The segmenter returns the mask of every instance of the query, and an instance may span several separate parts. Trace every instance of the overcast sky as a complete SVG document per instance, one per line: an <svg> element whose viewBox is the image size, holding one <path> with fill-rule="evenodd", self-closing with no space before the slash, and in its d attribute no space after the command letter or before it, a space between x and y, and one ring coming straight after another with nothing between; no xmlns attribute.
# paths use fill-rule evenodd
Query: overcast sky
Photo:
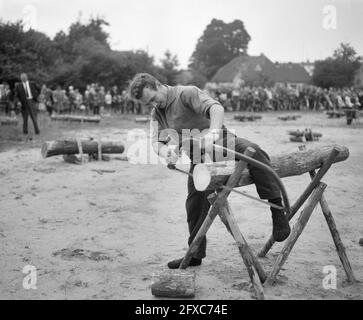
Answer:
<svg viewBox="0 0 363 320"><path fill-rule="evenodd" d="M308 59L312 60L325 58L330 55L340 42L350 42L359 54L363 56L363 0L129 0L0 0L0 18L4 21L24 19L29 24L52 37L60 30L67 31L71 23L76 21L82 11L81 21L86 22L91 15L104 17L111 25L105 30L111 35L111 47L116 50L145 49L158 60L162 57L164 52L169 49L178 56L181 67L185 68L198 40L208 23L214 18L221 19L226 22L231 22L235 19L242 20L252 39L249 44L249 54L258 55L262 52L273 61L285 62L289 61L298 62ZM336 21L334 21L334 9L336 9Z"/></svg>

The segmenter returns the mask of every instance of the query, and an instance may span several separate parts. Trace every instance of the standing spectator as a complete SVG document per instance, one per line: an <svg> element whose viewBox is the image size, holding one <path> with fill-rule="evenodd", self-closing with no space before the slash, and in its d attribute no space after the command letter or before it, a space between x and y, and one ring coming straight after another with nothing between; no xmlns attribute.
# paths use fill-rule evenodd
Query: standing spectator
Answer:
<svg viewBox="0 0 363 320"><path fill-rule="evenodd" d="M77 112L81 110L81 107L83 103L83 99L82 95L79 91L79 89L75 89L75 102L74 100L75 105L75 109Z"/></svg>
<svg viewBox="0 0 363 320"><path fill-rule="evenodd" d="M45 85L44 86L44 91L45 101L46 109L50 117L52 116L53 110L53 104L54 104L52 91Z"/></svg>
<svg viewBox="0 0 363 320"><path fill-rule="evenodd" d="M111 112L112 102L112 97L111 92L112 91L108 90L105 96L105 104L107 112Z"/></svg>
<svg viewBox="0 0 363 320"><path fill-rule="evenodd" d="M111 89L112 100L112 104L111 108L113 112L117 113L118 111L118 94L119 94L117 86L113 86L112 91Z"/></svg>
<svg viewBox="0 0 363 320"><path fill-rule="evenodd" d="M87 85L86 88L84 95L84 105L87 112L88 114L90 111L90 94L91 86L89 85Z"/></svg>
<svg viewBox="0 0 363 320"><path fill-rule="evenodd" d="M126 111L126 92L125 90L121 92L123 93L118 93L117 96L117 101L118 109L121 114L124 114Z"/></svg>
<svg viewBox="0 0 363 320"><path fill-rule="evenodd" d="M103 86L100 86L97 92L98 110L97 108L98 112L97 114L100 114L100 110L102 112L104 111L105 101L105 90Z"/></svg>
<svg viewBox="0 0 363 320"><path fill-rule="evenodd" d="M98 106L97 95L96 91L97 89L94 83L90 87L88 98L89 107L89 111L93 113L94 114L98 114Z"/></svg>
<svg viewBox="0 0 363 320"><path fill-rule="evenodd" d="M46 101L46 91L47 89L45 84L43 84L43 85L40 92L38 99L39 103L39 111L45 111L47 110Z"/></svg>
<svg viewBox="0 0 363 320"><path fill-rule="evenodd" d="M62 90L60 85L57 85L55 92L54 90L52 95L54 103L54 110L57 114L61 114L65 113L66 106L65 105L66 101L65 100L66 97L63 90Z"/></svg>
<svg viewBox="0 0 363 320"><path fill-rule="evenodd" d="M6 115L9 115L12 110L14 109L13 102L13 94L8 83L6 82L5 82L2 87L2 90L0 90L0 102L4 109Z"/></svg>
<svg viewBox="0 0 363 320"><path fill-rule="evenodd" d="M76 98L76 94L73 86L69 86L68 91L69 107L70 113L74 113L74 112L76 109L76 101L75 103Z"/></svg>
<svg viewBox="0 0 363 320"><path fill-rule="evenodd" d="M16 84L15 89L15 100L20 100L21 104L21 109L23 120L23 134L28 134L28 118L30 114L32 120L34 128L35 134L39 134L40 132L37 121L37 109L36 105L39 94L39 87L34 83L29 81L26 73L22 73L20 76L21 82Z"/></svg>

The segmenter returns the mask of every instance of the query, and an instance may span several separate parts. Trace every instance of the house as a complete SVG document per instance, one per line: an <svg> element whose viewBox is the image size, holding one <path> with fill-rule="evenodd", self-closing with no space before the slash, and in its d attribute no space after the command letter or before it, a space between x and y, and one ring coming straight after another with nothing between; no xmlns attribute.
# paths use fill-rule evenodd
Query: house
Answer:
<svg viewBox="0 0 363 320"><path fill-rule="evenodd" d="M274 79L274 82L279 83L301 84L305 84L309 83L311 78L309 74L305 68L299 63L281 63L275 62L276 71Z"/></svg>
<svg viewBox="0 0 363 320"><path fill-rule="evenodd" d="M262 53L260 56L240 56L235 58L219 69L207 85L210 87L238 87L242 84L251 85L265 85L269 86L278 83L285 83L296 84L309 83L311 78L305 67L298 63L274 63Z"/></svg>
<svg viewBox="0 0 363 320"><path fill-rule="evenodd" d="M228 84L237 85L242 82L255 84L253 83L268 81L274 77L276 70L274 63L262 54L259 56L240 56L235 58L225 65L218 70L211 80L212 83L228 85Z"/></svg>

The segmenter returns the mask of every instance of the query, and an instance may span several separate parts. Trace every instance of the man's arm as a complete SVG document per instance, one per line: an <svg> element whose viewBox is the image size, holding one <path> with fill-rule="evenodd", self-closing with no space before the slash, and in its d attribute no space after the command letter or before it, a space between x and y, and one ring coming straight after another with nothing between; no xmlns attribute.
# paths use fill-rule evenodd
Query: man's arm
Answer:
<svg viewBox="0 0 363 320"><path fill-rule="evenodd" d="M219 104L215 104L211 106L209 110L210 118L210 130L214 130L218 129L218 130L222 128L224 121L224 108Z"/></svg>

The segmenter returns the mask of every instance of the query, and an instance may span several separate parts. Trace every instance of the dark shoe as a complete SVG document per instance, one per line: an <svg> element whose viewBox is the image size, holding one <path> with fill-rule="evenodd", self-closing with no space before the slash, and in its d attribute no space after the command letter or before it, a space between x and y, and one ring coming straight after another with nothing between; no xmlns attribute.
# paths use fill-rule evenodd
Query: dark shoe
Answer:
<svg viewBox="0 0 363 320"><path fill-rule="evenodd" d="M279 210L274 210L272 214L273 226L273 237L276 242L281 242L288 238L290 234L291 230L289 224L289 222L286 216L283 211Z"/></svg>
<svg viewBox="0 0 363 320"><path fill-rule="evenodd" d="M40 133L39 129L38 131L35 132L36 135L39 135Z"/></svg>
<svg viewBox="0 0 363 320"><path fill-rule="evenodd" d="M169 268L172 269L178 269L180 265L184 258L182 258L180 259L174 260L169 262L168 265ZM202 261L202 259L192 258L188 266L197 266L201 265Z"/></svg>

